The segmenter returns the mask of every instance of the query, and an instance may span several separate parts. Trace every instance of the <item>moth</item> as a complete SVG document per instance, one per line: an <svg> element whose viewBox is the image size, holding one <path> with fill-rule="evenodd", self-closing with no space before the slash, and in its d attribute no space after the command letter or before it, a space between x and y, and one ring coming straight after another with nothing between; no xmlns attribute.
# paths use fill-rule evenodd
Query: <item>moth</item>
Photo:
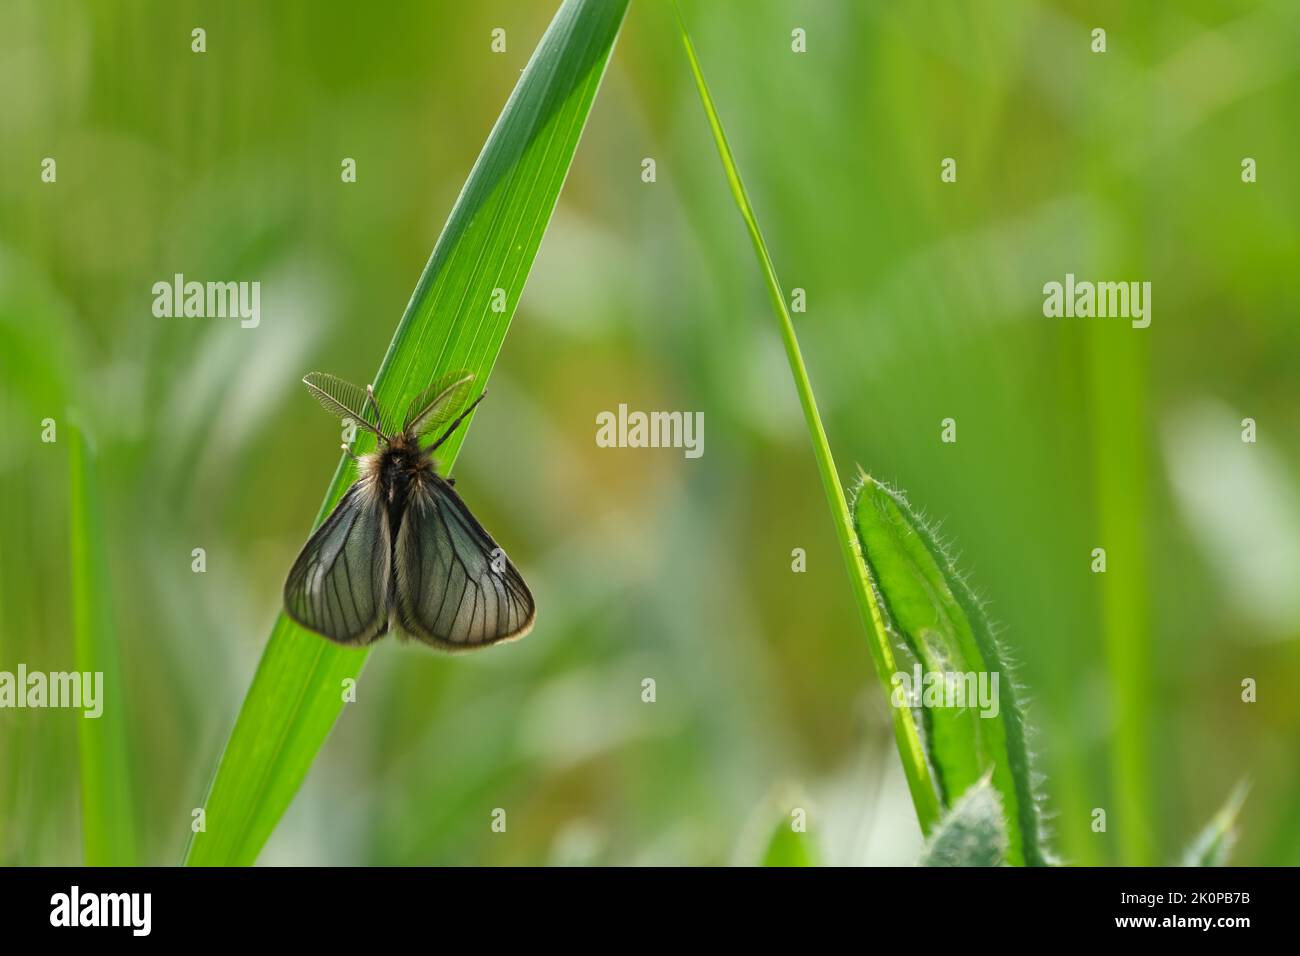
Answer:
<svg viewBox="0 0 1300 956"><path fill-rule="evenodd" d="M376 450L359 458L345 441L342 449L359 463L359 477L299 553L284 586L284 607L293 621L339 644L368 646L390 630L445 651L470 650L524 636L534 624L535 602L521 575L454 490L454 480L439 475L433 455L486 396L486 391L466 405L474 375L461 370L444 376L421 392L411 403L400 430L388 433L371 385L363 389L322 372L304 376L304 384L326 410L376 435ZM440 430L439 437L422 449L420 440Z"/></svg>

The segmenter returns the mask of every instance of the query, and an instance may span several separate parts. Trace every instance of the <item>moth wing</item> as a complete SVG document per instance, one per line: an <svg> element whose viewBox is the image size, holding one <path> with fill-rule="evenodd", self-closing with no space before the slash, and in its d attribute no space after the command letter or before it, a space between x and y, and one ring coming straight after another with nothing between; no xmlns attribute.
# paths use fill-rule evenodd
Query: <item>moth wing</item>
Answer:
<svg viewBox="0 0 1300 956"><path fill-rule="evenodd" d="M403 432L419 437L450 421L464 408L469 397L474 374L466 370L448 372L426 388L412 400L404 420Z"/></svg>
<svg viewBox="0 0 1300 956"><path fill-rule="evenodd" d="M394 550L396 606L403 627L415 638L446 651L468 650L524 636L531 628L535 617L535 602L521 575L447 482L436 476L423 478L413 484Z"/></svg>
<svg viewBox="0 0 1300 956"><path fill-rule="evenodd" d="M308 540L291 569L284 588L284 602L287 613L296 622L336 642L349 645L368 645L387 631L391 564L391 538L386 509L373 478L363 478L352 486L320 528Z"/></svg>
<svg viewBox="0 0 1300 956"><path fill-rule="evenodd" d="M329 412L343 419L349 419L378 436L382 437L381 425L374 411L375 407L366 390L327 373L313 372L304 377L303 381L314 398Z"/></svg>

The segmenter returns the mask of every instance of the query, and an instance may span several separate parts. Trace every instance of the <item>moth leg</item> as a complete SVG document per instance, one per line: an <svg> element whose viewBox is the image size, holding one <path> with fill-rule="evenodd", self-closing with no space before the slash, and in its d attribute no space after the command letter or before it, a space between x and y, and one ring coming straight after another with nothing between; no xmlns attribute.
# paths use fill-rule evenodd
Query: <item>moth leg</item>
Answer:
<svg viewBox="0 0 1300 956"><path fill-rule="evenodd" d="M381 415L374 392L373 384L366 385L367 400L375 415L377 426L382 433L384 431Z"/></svg>
<svg viewBox="0 0 1300 956"><path fill-rule="evenodd" d="M438 439L424 452L427 454L435 450L451 436L463 421L487 395L486 390L473 402L455 419Z"/></svg>

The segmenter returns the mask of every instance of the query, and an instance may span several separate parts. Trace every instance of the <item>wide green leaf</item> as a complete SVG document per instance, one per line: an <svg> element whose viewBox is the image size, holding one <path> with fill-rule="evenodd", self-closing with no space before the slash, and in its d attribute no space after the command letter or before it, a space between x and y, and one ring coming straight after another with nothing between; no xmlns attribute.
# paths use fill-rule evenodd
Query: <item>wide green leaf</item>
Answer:
<svg viewBox="0 0 1300 956"><path fill-rule="evenodd" d="M431 382L452 369L470 369L480 386L487 380L557 200L627 8L627 0L566 0L541 40L492 131L447 222L373 381L381 408L400 411ZM295 794L343 707L342 682L361 673L368 651L342 648L297 627L282 612L275 625L205 801L205 829L192 837L186 862L193 865L252 864ZM317 517L318 524L356 477L354 463L343 457ZM442 468L450 469L467 429L463 428L439 451ZM358 439L357 452L368 451L374 438Z"/></svg>
<svg viewBox="0 0 1300 956"><path fill-rule="evenodd" d="M108 575L110 569L94 451L79 426L69 424L63 432L69 436L70 477L69 516L74 658L83 686L83 704L87 699L87 680L95 681L98 717L85 717L85 709L76 712L80 756L82 839L85 864L95 866L130 866L136 862L134 815L124 701L127 697L119 649L116 641Z"/></svg>
<svg viewBox="0 0 1300 956"><path fill-rule="evenodd" d="M920 861L920 865L930 867L987 867L1003 865L1006 861L1008 840L1001 799L986 776L963 794L942 819L930 838Z"/></svg>
<svg viewBox="0 0 1300 956"><path fill-rule="evenodd" d="M1014 865L1046 865L1037 803L1033 791L1025 721L1017 688L981 603L932 529L916 514L902 494L864 474L855 493L853 512L855 527L891 644L899 649L899 662L907 664L892 679L893 708L913 710L922 727L925 748L943 806L953 807L957 799L989 775L1007 818L1007 861Z"/></svg>

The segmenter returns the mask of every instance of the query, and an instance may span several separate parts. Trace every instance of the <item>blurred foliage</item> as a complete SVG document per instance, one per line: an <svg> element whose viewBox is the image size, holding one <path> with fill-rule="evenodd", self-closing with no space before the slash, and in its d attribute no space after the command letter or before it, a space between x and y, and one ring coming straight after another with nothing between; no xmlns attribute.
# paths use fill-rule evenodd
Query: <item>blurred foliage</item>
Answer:
<svg viewBox="0 0 1300 956"><path fill-rule="evenodd" d="M1243 780L1234 789L1223 806L1206 825L1184 852L1182 863L1186 866L1223 866L1227 864L1237 838L1236 828L1238 817L1249 791L1249 784Z"/></svg>
<svg viewBox="0 0 1300 956"><path fill-rule="evenodd" d="M785 285L807 290L808 312L794 315L832 445L846 474L855 463L908 491L957 543L1026 685L1056 849L1074 864L1174 858L1239 777L1254 779L1233 862L1300 865L1300 597L1300 326L1297 322L1300 7L1292 2L1029 2L746 4L743 27L731 7L696 0L683 7ZM538 629L518 646L452 659L390 642L381 649L261 861L265 863L754 863L772 829L764 795L790 781L816 802L808 826L827 863L912 863L922 846L781 350L665 4L634 3L458 474L458 488L528 576L540 603ZM320 481L339 454L297 381L313 367L362 381L376 365L471 164L553 11L549 4L395 2L383 10L337 3L15 1L0 13L0 670L73 668L66 443L42 444L40 421L80 408L95 439L114 622L123 660L139 859L176 862L279 605L280 584L312 520ZM79 862L76 713L0 710L0 863ZM1043 318L1041 286L1066 274L1153 282L1152 328ZM622 404L706 412L706 454L596 447L595 414ZM153 317L151 285L172 277L262 281L262 324ZM1089 573L1089 552L1109 547L1108 573ZM1108 53L1087 52L1093 27L1108 29ZM1108 833L1091 832L1092 808L1110 808ZM938 181L944 156L958 158L958 182ZM358 182L340 183L340 160L357 158ZM1258 160L1259 182L1241 183L1242 157ZM40 181L42 158L58 159L58 183ZM1240 442L1242 418L1258 422L1258 444ZM189 51L193 27L207 29L207 53ZM793 27L807 30L808 53L790 52ZM940 420L952 416L959 441L940 443ZM1258 681L1258 703L1241 703L1242 679ZM207 549L207 573L190 571L192 548ZM490 52L492 28L507 29L507 52ZM642 158L657 159L657 183L641 182ZM791 573L791 549L806 549L807 573ZM495 807L510 813L506 834L489 829Z"/></svg>

